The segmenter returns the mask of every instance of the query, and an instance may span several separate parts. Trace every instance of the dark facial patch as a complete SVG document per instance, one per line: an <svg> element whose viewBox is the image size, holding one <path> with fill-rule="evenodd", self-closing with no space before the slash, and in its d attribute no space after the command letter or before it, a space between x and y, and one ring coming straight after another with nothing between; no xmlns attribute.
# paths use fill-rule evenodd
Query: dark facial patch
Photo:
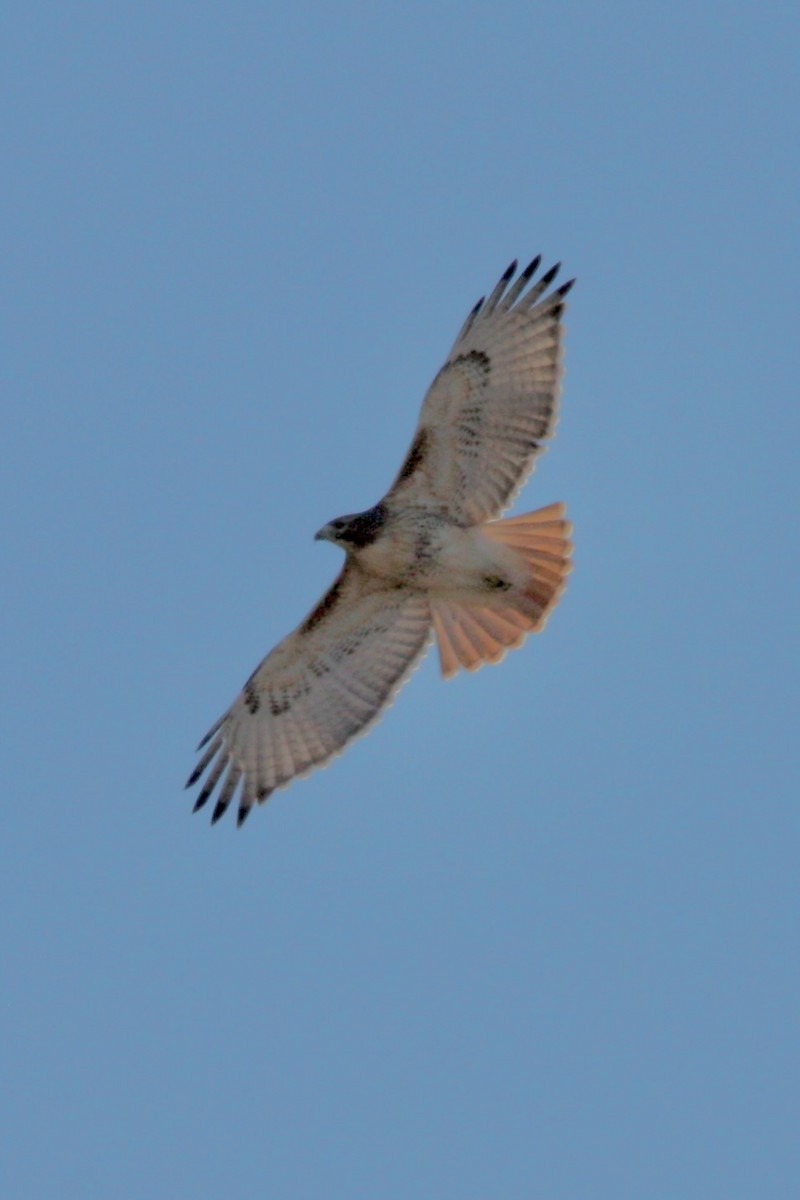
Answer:
<svg viewBox="0 0 800 1200"><path fill-rule="evenodd" d="M342 526L337 533L338 540L359 549L371 544L380 534L386 519L386 507L383 503L379 503L371 509L347 518L341 518Z"/></svg>
<svg viewBox="0 0 800 1200"><path fill-rule="evenodd" d="M424 460L427 452L429 436L427 430L423 427L418 431L397 477L396 484L409 478L420 466Z"/></svg>

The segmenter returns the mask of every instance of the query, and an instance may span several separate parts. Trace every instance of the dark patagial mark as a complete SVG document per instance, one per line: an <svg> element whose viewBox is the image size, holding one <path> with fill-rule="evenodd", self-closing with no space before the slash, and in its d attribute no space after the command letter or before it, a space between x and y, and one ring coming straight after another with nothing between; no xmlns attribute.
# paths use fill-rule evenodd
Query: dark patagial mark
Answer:
<svg viewBox="0 0 800 1200"><path fill-rule="evenodd" d="M341 598L343 576L341 574L300 627L300 634L307 634L311 631L334 610Z"/></svg>
<svg viewBox="0 0 800 1200"><path fill-rule="evenodd" d="M409 478L420 467L426 456L428 445L428 432L423 426L417 433L397 477L397 484Z"/></svg>
<svg viewBox="0 0 800 1200"><path fill-rule="evenodd" d="M254 684L252 677L244 684L243 695L244 702L250 713L254 715L258 712L261 706L261 701Z"/></svg>
<svg viewBox="0 0 800 1200"><path fill-rule="evenodd" d="M488 374L491 361L489 355L483 351L473 350L460 355L453 360L452 366L457 366L465 364L479 368L484 374Z"/></svg>

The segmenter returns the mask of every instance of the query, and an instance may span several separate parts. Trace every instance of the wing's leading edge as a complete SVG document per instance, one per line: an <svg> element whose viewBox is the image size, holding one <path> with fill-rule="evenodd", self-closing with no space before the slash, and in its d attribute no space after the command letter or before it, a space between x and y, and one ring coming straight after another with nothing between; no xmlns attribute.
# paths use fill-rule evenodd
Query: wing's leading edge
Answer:
<svg viewBox="0 0 800 1200"><path fill-rule="evenodd" d="M517 263L511 264L487 299L480 300L468 316L445 363L428 390L410 450L386 499L390 502L438 507L458 522L476 523L497 517L512 501L555 428L562 371L562 317L566 296L574 280L548 292L560 268L557 264L532 283L541 262L538 256L514 279Z"/></svg>
<svg viewBox="0 0 800 1200"><path fill-rule="evenodd" d="M245 685L239 697L200 743L204 754L187 781L187 788L206 775L194 809L202 807L219 787L211 822L220 819L239 790L238 824L242 823L255 803L265 801L273 790L324 764L379 717L428 645L431 633L431 614L426 596L410 589L382 588L350 562L305 621L264 659Z"/></svg>

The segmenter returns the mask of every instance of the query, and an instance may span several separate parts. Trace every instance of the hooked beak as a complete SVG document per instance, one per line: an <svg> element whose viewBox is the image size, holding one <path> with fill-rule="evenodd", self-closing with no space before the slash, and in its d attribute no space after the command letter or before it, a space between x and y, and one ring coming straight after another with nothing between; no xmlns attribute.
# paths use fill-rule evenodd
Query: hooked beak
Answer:
<svg viewBox="0 0 800 1200"><path fill-rule="evenodd" d="M322 540L335 541L334 532L330 524L325 524L314 536L314 540Z"/></svg>

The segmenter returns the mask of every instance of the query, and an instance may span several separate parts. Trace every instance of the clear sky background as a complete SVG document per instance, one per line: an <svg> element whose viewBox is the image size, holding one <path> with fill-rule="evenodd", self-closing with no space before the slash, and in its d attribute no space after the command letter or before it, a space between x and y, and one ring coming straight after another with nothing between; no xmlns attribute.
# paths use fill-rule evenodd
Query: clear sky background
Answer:
<svg viewBox="0 0 800 1200"><path fill-rule="evenodd" d="M0 1193L6 1197L371 1199L732 1200L800 1195L798 1017L798 352L798 12L796 3L233 3L9 4L2 21L3 455L3 1038ZM212 830L182 790L196 743L266 651L309 611L339 568L340 553L311 539L328 518L372 505L389 483L409 443L423 393L470 307L514 257L540 252L578 277L567 319L567 375L559 433L516 510L565 499L576 526L576 572L546 632L496 667L443 685L431 655L378 727L330 767L276 795L238 833L230 816Z"/></svg>

